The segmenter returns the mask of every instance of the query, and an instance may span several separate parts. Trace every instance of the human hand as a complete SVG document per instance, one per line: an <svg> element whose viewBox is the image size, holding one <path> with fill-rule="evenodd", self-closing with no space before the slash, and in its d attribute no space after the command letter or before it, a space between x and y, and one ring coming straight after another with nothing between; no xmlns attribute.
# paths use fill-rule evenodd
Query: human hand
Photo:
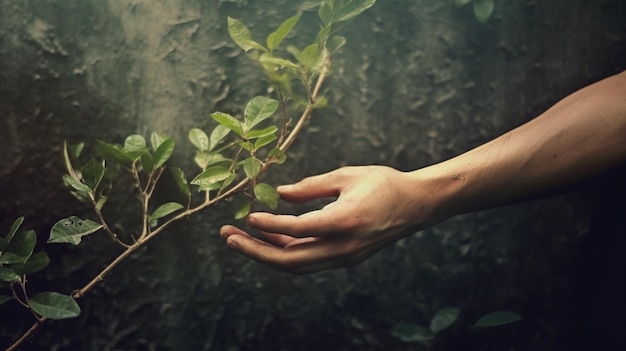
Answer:
<svg viewBox="0 0 626 351"><path fill-rule="evenodd" d="M328 173L307 178L293 185L281 186L277 189L282 199L292 202L301 203L320 198L336 197L335 201L321 209L298 215L276 215L268 213L252 213L248 218L248 225L260 231L263 240L254 237L242 230L230 225L222 227L220 233L230 248L254 260L291 273L308 273L335 267L356 265L383 247L400 238L439 220L435 210L433 191L422 186L411 173L401 172L385 166L363 166L359 167L344 167Z"/></svg>

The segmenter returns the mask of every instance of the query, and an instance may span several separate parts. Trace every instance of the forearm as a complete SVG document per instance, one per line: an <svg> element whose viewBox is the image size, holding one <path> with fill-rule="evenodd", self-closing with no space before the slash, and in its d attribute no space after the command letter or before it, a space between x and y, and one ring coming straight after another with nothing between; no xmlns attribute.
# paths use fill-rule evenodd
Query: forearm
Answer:
<svg viewBox="0 0 626 351"><path fill-rule="evenodd" d="M443 199L439 210L451 215L513 203L541 195L594 176L621 162L626 159L626 71L580 90L562 100L537 118L483 145L457 157L421 170L413 172L415 177L429 178L435 192L439 192Z"/></svg>

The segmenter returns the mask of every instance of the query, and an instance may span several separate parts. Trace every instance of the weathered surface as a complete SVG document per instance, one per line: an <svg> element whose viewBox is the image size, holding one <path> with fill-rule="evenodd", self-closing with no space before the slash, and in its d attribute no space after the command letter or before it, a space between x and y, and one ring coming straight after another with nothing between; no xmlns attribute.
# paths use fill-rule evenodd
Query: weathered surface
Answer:
<svg viewBox="0 0 626 351"><path fill-rule="evenodd" d="M434 344L442 349L461 343L467 349L555 350L576 337L570 334L579 305L573 294L576 273L572 268L588 230L591 203L585 186L572 195L461 216L392 245L358 267L296 277L278 273L231 253L216 235L220 225L231 220L230 208L220 207L176 226L118 269L80 303L85 313L78 319L48 323L26 349L75 350L382 350L407 349L389 332L397 322L425 324L438 308L457 305L462 311L462 322ZM226 16L238 17L251 26L254 34L266 34L298 8L300 1L277 0L258 2L242 0L196 1L7 0L0 2L0 217L4 229L21 214L45 242L46 232L57 219L73 214L91 216L89 210L77 204L61 186L63 140L91 142L97 139L119 142L128 134L158 131L172 135L179 141L174 163L192 167L186 133L190 127L210 128L212 121L206 116L216 110L238 113L249 98L265 92L264 77L227 36ZM266 180L275 185L349 164L383 164L409 170L444 160L480 144L528 120L571 91L626 68L626 10L623 0L573 1L496 1L496 12L485 26L477 22L468 8L456 8L451 1L381 1L343 30L349 42L337 56L329 84L330 109L317 111L305 134L295 143L288 163L272 170ZM54 288L68 292L81 285L119 251L103 239L93 238L77 248L53 247L49 271L31 276L32 289ZM524 315L524 324L488 333L471 333L465 326L494 309L513 309ZM4 346L30 319L8 304L0 307L0 345ZM132 199L121 199L109 211L117 230L133 226L137 206ZM313 35L317 27L312 11L303 18L301 33Z"/></svg>

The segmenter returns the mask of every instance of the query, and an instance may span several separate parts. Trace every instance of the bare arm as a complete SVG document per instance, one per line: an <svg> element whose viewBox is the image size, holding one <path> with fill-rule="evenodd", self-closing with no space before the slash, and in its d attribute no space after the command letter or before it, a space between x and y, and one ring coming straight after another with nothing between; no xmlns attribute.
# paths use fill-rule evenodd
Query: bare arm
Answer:
<svg viewBox="0 0 626 351"><path fill-rule="evenodd" d="M415 231L428 227L457 214L513 203L552 191L598 174L626 159L626 71L582 89L567 97L533 120L483 145L447 161L411 172L402 172L383 166L347 167L317 176L307 178L297 184L278 188L283 199L295 202L303 202L322 197L337 197L334 202L322 209L298 216L263 213L251 214L248 221L250 226L261 231L265 240L260 240L233 226L224 226L220 232L231 248L253 259L293 273L303 273L356 264L386 245Z"/></svg>

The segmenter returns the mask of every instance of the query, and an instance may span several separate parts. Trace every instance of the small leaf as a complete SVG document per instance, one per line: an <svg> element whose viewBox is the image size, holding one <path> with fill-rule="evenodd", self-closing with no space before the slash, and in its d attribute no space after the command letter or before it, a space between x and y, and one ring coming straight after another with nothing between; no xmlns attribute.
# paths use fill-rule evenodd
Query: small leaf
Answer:
<svg viewBox="0 0 626 351"><path fill-rule="evenodd" d="M252 40L250 32L246 25L242 21L229 17L227 19L228 30L229 34L235 43L246 52L250 50L254 49L262 51L268 51L262 45Z"/></svg>
<svg viewBox="0 0 626 351"><path fill-rule="evenodd" d="M158 147L154 154L154 167L155 169L164 165L171 156L174 150L175 146L175 142L172 138L168 138L164 140Z"/></svg>
<svg viewBox="0 0 626 351"><path fill-rule="evenodd" d="M174 202L169 202L159 206L152 214L150 218L154 220L162 218L175 212L183 208L184 208L184 206L178 203Z"/></svg>
<svg viewBox="0 0 626 351"><path fill-rule="evenodd" d="M151 135L151 144L153 151L156 151L161 144L166 140L169 139L169 138L156 132L153 132Z"/></svg>
<svg viewBox="0 0 626 351"><path fill-rule="evenodd" d="M443 308L437 311L431 321L430 326L431 331L435 334L447 328L453 324L458 318L460 314L460 309L453 307L446 307L448 308Z"/></svg>
<svg viewBox="0 0 626 351"><path fill-rule="evenodd" d="M218 124L213 130L211 133L209 141L208 151L210 151L214 149L226 135L230 132L230 129L225 126L221 124Z"/></svg>
<svg viewBox="0 0 626 351"><path fill-rule="evenodd" d="M170 170L181 193L187 197L189 198L191 195L190 188L184 173L183 170L177 167L171 167Z"/></svg>
<svg viewBox="0 0 626 351"><path fill-rule="evenodd" d="M252 130L246 133L246 137L249 139L253 139L258 138L270 136L270 135L274 135L278 129L276 126L272 126L259 130Z"/></svg>
<svg viewBox="0 0 626 351"><path fill-rule="evenodd" d="M319 45L315 43L308 46L300 52L298 60L302 65L312 70L317 65L319 56Z"/></svg>
<svg viewBox="0 0 626 351"><path fill-rule="evenodd" d="M143 136L136 134L128 136L126 139L123 150L124 154L131 158L131 159L136 160L144 154L149 152L145 138Z"/></svg>
<svg viewBox="0 0 626 351"><path fill-rule="evenodd" d="M298 14L288 19L281 24L277 30L270 34L267 38L267 46L270 51L274 50L282 41L293 28L299 20L302 14Z"/></svg>
<svg viewBox="0 0 626 351"><path fill-rule="evenodd" d="M474 14L477 20L482 23L486 23L491 16L493 12L494 8L494 4L493 0L474 0L473 4L473 8Z"/></svg>
<svg viewBox="0 0 626 351"><path fill-rule="evenodd" d="M250 213L251 207L251 203L248 201L247 201L241 205L237 210L234 217L236 219L240 219L245 217Z"/></svg>
<svg viewBox="0 0 626 351"><path fill-rule="evenodd" d="M99 185L104 175L105 171L105 160L99 161L92 159L81 168L81 172L84 183L90 190L95 191Z"/></svg>
<svg viewBox="0 0 626 351"><path fill-rule="evenodd" d="M255 179L259 172L261 167L261 162L257 159L253 157L246 159L243 162L243 168L245 173L247 177L251 179Z"/></svg>
<svg viewBox="0 0 626 351"><path fill-rule="evenodd" d="M125 153L122 147L118 145L112 144L107 143L102 141L98 141L96 147L96 151L99 155L108 160L123 164L128 164L132 163L133 159Z"/></svg>
<svg viewBox="0 0 626 351"><path fill-rule="evenodd" d="M277 137L275 134L271 134L259 138L255 141L254 146L254 148L258 150L259 149L271 143L278 138Z"/></svg>
<svg viewBox="0 0 626 351"><path fill-rule="evenodd" d="M63 177L64 182L75 190L86 194L92 193L92 190L85 184L80 181L75 179L69 175L65 174Z"/></svg>
<svg viewBox="0 0 626 351"><path fill-rule="evenodd" d="M202 186L204 186L218 183L228 178L232 173L227 167L219 166L214 166L209 168L194 178L191 182L191 184Z"/></svg>
<svg viewBox="0 0 626 351"><path fill-rule="evenodd" d="M216 153L211 153L197 150L194 160L197 165L203 170L212 165L224 163L230 163L232 160L225 158L222 154Z"/></svg>
<svg viewBox="0 0 626 351"><path fill-rule="evenodd" d="M143 168L146 172L151 173L154 171L155 167L154 160L150 152L148 152L141 155L141 164Z"/></svg>
<svg viewBox="0 0 626 351"><path fill-rule="evenodd" d="M88 219L82 219L76 216L73 216L60 220L52 227L48 241L48 243L69 243L77 246L81 241L82 237L94 233L103 227L103 225Z"/></svg>
<svg viewBox="0 0 626 351"><path fill-rule="evenodd" d="M483 316L476 322L475 326L483 328L489 327L493 327L512 323L521 320L522 318L519 314L509 311L495 311Z"/></svg>
<svg viewBox="0 0 626 351"><path fill-rule="evenodd" d="M39 315L55 320L73 318L79 316L81 312L80 308L74 299L70 296L54 292L42 292L32 297L29 301L30 308Z"/></svg>
<svg viewBox="0 0 626 351"><path fill-rule="evenodd" d="M334 22L338 22L345 21L351 19L355 17L375 4L376 0L348 0L346 4L340 9L338 11L334 19Z"/></svg>
<svg viewBox="0 0 626 351"><path fill-rule="evenodd" d="M392 331L392 335L396 337L405 342L415 342L424 343L432 340L433 336L430 330L421 326L416 325L412 324L397 324Z"/></svg>
<svg viewBox="0 0 626 351"><path fill-rule="evenodd" d="M36 244L36 233L32 230L28 230L24 232L19 232L14 236L12 241L6 245L5 249L0 257L0 264L20 264L26 262L32 254Z"/></svg>
<svg viewBox="0 0 626 351"><path fill-rule="evenodd" d="M283 164L286 160L286 154L281 150L277 148L273 148L269 153L269 156L273 157L273 162L277 164Z"/></svg>
<svg viewBox="0 0 626 351"><path fill-rule="evenodd" d="M12 283L20 280L20 277L13 269L0 266L0 282Z"/></svg>
<svg viewBox="0 0 626 351"><path fill-rule="evenodd" d="M74 169L70 159L67 141L64 141L64 149L63 147L65 165L69 175L76 180L80 180L80 176L78 175Z"/></svg>
<svg viewBox="0 0 626 351"><path fill-rule="evenodd" d="M267 184L263 183L258 183L254 188L254 192L256 199L267 206L272 209L276 209L278 203L279 195L275 189L271 186Z"/></svg>
<svg viewBox="0 0 626 351"><path fill-rule="evenodd" d="M42 251L42 252L33 253L25 263L12 266L12 269L19 275L31 274L39 271L46 267L50 263L50 259L46 253Z"/></svg>
<svg viewBox="0 0 626 351"><path fill-rule="evenodd" d="M202 130L198 128L191 128L188 135L189 139L194 146L198 149L202 151L206 151L209 150L209 139L206 133Z"/></svg>
<svg viewBox="0 0 626 351"><path fill-rule="evenodd" d="M211 117L219 123L229 129L233 131L240 136L243 136L243 128L241 122L234 117L226 113L220 112L211 113Z"/></svg>
<svg viewBox="0 0 626 351"><path fill-rule="evenodd" d="M0 295L0 305L1 305L7 302L12 300L13 298L14 297L4 295Z"/></svg>
<svg viewBox="0 0 626 351"><path fill-rule="evenodd" d="M324 25L330 24L333 19L333 9L334 1L330 0L324 0L321 4L319 8L318 13L319 17Z"/></svg>
<svg viewBox="0 0 626 351"><path fill-rule="evenodd" d="M0 252L4 249L6 244L10 243L15 234L16 233L23 222L25 217L21 216L23 217L18 217L13 223L4 241L3 240L4 245L0 247Z"/></svg>
<svg viewBox="0 0 626 351"><path fill-rule="evenodd" d="M279 102L277 100L269 98L262 96L257 96L250 100L246 105L244 114L246 123L245 124L247 132L252 129L252 128L266 119L270 117L275 113L279 106Z"/></svg>
<svg viewBox="0 0 626 351"><path fill-rule="evenodd" d="M336 52L342 47L346 44L346 38L342 36L334 36L330 38L329 38L327 42L326 43L326 47L330 53L334 53Z"/></svg>

